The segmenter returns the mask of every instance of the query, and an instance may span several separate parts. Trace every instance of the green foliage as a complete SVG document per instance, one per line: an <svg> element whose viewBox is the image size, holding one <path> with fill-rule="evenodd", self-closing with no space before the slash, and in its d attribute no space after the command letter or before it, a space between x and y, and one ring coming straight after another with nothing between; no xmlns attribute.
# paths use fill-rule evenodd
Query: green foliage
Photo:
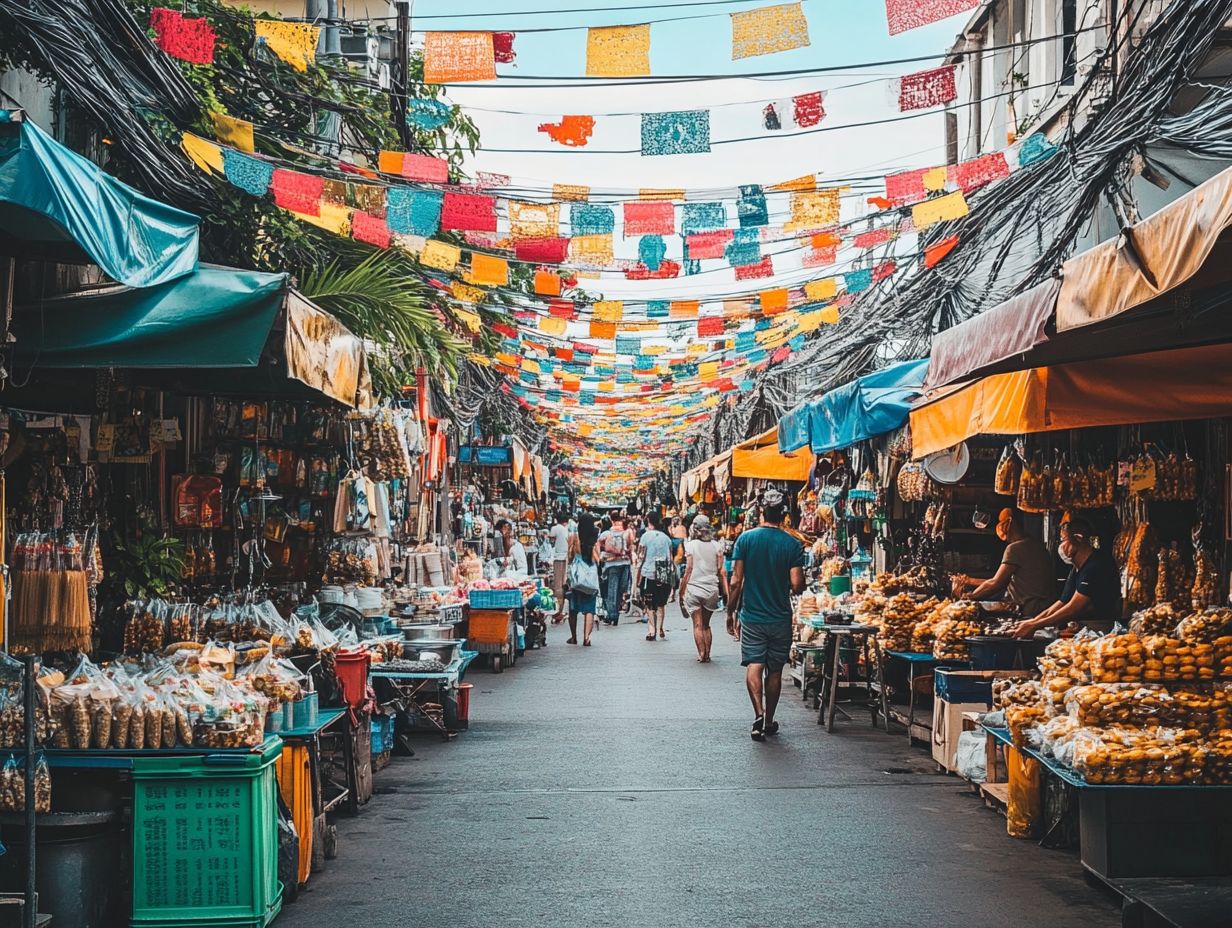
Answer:
<svg viewBox="0 0 1232 928"><path fill-rule="evenodd" d="M149 525L146 529L138 540L127 540L121 536L116 536L113 542L114 565L108 573L122 580L124 598L166 597L172 593L182 577L184 562L184 543L173 536L157 536Z"/></svg>

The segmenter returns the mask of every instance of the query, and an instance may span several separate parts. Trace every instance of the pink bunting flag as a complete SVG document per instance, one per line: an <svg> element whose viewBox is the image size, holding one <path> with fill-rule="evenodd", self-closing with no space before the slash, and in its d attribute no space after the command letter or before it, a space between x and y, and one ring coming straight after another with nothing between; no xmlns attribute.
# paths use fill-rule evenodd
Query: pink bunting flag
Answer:
<svg viewBox="0 0 1232 928"><path fill-rule="evenodd" d="M271 188L276 206L311 216L319 216L321 199L324 191L324 179L317 176L289 170L278 168L273 171Z"/></svg>
<svg viewBox="0 0 1232 928"><path fill-rule="evenodd" d="M353 239L384 249L389 248L391 243L391 232L385 220L365 212L356 210L351 215L351 230Z"/></svg>
<svg viewBox="0 0 1232 928"><path fill-rule="evenodd" d="M623 232L626 238L648 235L672 235L675 230L675 214L674 205L670 202L627 202L623 204L624 226Z"/></svg>
<svg viewBox="0 0 1232 928"><path fill-rule="evenodd" d="M953 166L949 170L949 180L965 193L969 193L991 182L1008 177L1011 171L1004 152L994 152Z"/></svg>
<svg viewBox="0 0 1232 928"><path fill-rule="evenodd" d="M720 259L725 257L725 250L727 246L733 239L734 233L730 228L696 233L687 236L686 241L687 257L692 260L697 259Z"/></svg>
<svg viewBox="0 0 1232 928"><path fill-rule="evenodd" d="M625 271L626 280L658 280L673 279L679 276L681 268L680 264L675 261L664 259L657 270L651 271L643 265L638 265Z"/></svg>
<svg viewBox="0 0 1232 928"><path fill-rule="evenodd" d="M739 281L774 277L774 271L771 256L766 254L758 263L735 267L735 278Z"/></svg>
<svg viewBox="0 0 1232 928"><path fill-rule="evenodd" d="M951 102L957 98L956 77L956 66L948 65L942 67L904 76L898 82L898 105L901 112L906 112L931 108Z"/></svg>
<svg viewBox="0 0 1232 928"><path fill-rule="evenodd" d="M982 0L886 0L888 26L890 35L895 35L945 19L973 9L979 4Z"/></svg>
<svg viewBox="0 0 1232 928"><path fill-rule="evenodd" d="M892 230L888 228L878 228L858 234L854 237L853 244L855 248L865 250L885 244L891 241L892 237Z"/></svg>
<svg viewBox="0 0 1232 928"><path fill-rule="evenodd" d="M429 183L448 183L448 160L420 154L406 153L403 156L401 172L403 176L409 179Z"/></svg>
<svg viewBox="0 0 1232 928"><path fill-rule="evenodd" d="M894 207L899 207L914 204L928 197L923 178L931 169L924 168L887 176L886 181L886 197Z"/></svg>

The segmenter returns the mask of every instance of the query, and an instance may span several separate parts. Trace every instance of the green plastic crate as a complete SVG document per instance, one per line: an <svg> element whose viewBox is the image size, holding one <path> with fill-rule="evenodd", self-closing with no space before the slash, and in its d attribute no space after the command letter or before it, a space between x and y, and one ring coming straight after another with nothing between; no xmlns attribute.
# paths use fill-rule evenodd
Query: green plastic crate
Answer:
<svg viewBox="0 0 1232 928"><path fill-rule="evenodd" d="M271 735L257 751L195 755L181 754L134 759L133 898L131 928L190 928L194 926L264 928L280 911L282 887L277 875L278 840L275 763L281 752L282 740Z"/></svg>

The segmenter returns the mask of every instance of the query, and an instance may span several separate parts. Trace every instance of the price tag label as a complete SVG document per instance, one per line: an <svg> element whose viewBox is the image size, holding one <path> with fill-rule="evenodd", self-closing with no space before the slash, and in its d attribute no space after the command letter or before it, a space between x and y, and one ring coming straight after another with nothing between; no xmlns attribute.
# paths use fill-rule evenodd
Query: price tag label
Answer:
<svg viewBox="0 0 1232 928"><path fill-rule="evenodd" d="M1131 492L1139 493L1156 488L1157 474L1155 461L1148 456L1144 455L1133 462L1130 473L1129 488Z"/></svg>

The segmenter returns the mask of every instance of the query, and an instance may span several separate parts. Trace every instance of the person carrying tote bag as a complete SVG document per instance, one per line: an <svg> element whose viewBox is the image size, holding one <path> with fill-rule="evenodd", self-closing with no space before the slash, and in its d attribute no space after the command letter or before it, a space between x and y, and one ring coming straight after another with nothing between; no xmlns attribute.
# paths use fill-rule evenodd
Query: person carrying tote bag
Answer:
<svg viewBox="0 0 1232 928"><path fill-rule="evenodd" d="M598 572L598 531L593 516L584 512L578 519L577 531L569 536L567 555L569 566L567 573L569 610L568 619L571 635L567 643L577 644L577 624L579 612L584 616L584 646L590 646L595 617L597 595L600 586Z"/></svg>

